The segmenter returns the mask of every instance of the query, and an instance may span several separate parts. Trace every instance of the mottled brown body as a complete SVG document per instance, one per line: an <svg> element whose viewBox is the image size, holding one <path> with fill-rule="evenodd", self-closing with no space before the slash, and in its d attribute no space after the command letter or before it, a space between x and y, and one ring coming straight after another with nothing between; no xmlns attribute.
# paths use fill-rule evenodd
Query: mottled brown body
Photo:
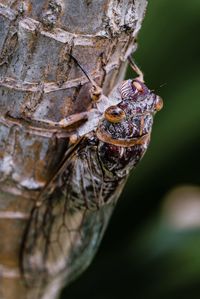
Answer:
<svg viewBox="0 0 200 299"><path fill-rule="evenodd" d="M86 267L97 249L111 212L120 194L130 172L142 158L148 146L153 122L153 117L158 108L161 99L152 92L140 81L128 80L116 90L120 99L119 104L108 107L102 115L96 126L93 130L85 134L66 154L62 163L52 178L37 198L36 206L32 209L30 220L24 238L22 250L22 268L27 279L33 283L39 275L44 281L50 276L62 274L67 277L72 269L76 272ZM130 83L133 88L129 96L123 97L122 92L126 83L130 90ZM69 260L71 263L71 255L76 255L76 261L69 267ZM84 258L90 251L90 258Z"/></svg>

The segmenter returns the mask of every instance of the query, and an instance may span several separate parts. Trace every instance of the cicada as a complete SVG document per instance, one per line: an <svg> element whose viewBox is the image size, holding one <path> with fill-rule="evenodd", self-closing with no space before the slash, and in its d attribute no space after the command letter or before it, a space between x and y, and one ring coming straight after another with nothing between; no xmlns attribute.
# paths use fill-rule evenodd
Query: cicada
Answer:
<svg viewBox="0 0 200 299"><path fill-rule="evenodd" d="M42 277L48 281L57 279L61 285L66 279L70 281L87 267L90 263L99 245L111 214L122 191L130 172L134 169L148 148L154 115L162 108L162 99L158 96L145 85L142 73L132 61L131 66L140 76L132 80L126 80L117 87L114 95L107 98L101 94L101 90L91 78L92 87L91 96L94 100L94 107L87 114L88 120L79 126L76 132L76 136L72 139L72 144L66 153L58 168L48 183L41 192L31 214L29 223L24 236L21 259L23 271L28 278L42 281ZM61 121L57 126L73 122L78 116L72 116L69 120Z"/></svg>

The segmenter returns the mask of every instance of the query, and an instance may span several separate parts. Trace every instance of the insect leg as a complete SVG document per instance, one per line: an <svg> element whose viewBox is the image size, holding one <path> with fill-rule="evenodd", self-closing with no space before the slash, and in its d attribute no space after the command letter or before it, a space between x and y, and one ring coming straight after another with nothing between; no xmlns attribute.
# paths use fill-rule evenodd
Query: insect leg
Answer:
<svg viewBox="0 0 200 299"><path fill-rule="evenodd" d="M55 122L50 120L36 119L22 118L17 119L13 117L8 114L5 117L7 118L15 124L17 123L18 124L21 122L26 121L26 120L30 122L32 121L34 122L46 124L50 126L62 128L66 128L75 124L83 120L87 120L87 112L82 112L74 114L73 114L63 119L58 122Z"/></svg>
<svg viewBox="0 0 200 299"><path fill-rule="evenodd" d="M58 122L50 121L51 120L34 119L34 121L36 121L47 124L51 126L63 128L66 128L75 124L83 120L87 120L87 112L82 112L74 114L73 114L65 118L64 118Z"/></svg>
<svg viewBox="0 0 200 299"><path fill-rule="evenodd" d="M132 58L133 57L129 56L128 59L130 65L134 72L138 75L138 79L142 82L144 82L144 75L142 71L140 69L136 64Z"/></svg>
<svg viewBox="0 0 200 299"><path fill-rule="evenodd" d="M68 55L72 58L82 71L91 83L92 84L92 88L90 92L92 100L95 102L97 102L99 99L102 93L102 90L91 77L83 68L79 63L75 57L73 55L70 54Z"/></svg>

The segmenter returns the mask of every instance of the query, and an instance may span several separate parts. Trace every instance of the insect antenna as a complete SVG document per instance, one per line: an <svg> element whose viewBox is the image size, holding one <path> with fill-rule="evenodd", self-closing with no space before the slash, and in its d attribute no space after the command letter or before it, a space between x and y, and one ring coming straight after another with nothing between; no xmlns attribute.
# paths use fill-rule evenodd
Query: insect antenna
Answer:
<svg viewBox="0 0 200 299"><path fill-rule="evenodd" d="M161 88L162 88L167 85L166 81L165 83L163 83L158 87Z"/></svg>
<svg viewBox="0 0 200 299"><path fill-rule="evenodd" d="M133 57L129 56L128 59L130 65L134 72L138 75L138 79L142 82L144 82L144 75L142 71L140 69L136 64L132 58Z"/></svg>
<svg viewBox="0 0 200 299"><path fill-rule="evenodd" d="M76 58L71 54L69 52L68 56L69 55L79 67L85 75L89 81L90 81L92 85L91 96L93 101L98 101L100 97L101 93L102 95L102 90L90 76L84 69L80 64Z"/></svg>

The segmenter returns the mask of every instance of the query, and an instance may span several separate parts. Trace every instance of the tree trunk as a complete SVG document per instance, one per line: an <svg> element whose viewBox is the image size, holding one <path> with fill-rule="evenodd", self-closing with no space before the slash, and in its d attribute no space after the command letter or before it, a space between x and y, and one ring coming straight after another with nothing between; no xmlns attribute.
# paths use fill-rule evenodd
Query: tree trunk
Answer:
<svg viewBox="0 0 200 299"><path fill-rule="evenodd" d="M47 278L44 283L40 283L44 273L40 273L39 269L33 279L29 280L32 273L25 268L28 272L28 276L24 275L21 265L23 240L29 224L29 220L38 194L48 182L69 146L69 138L74 130L60 131L39 124L33 119L38 119L57 122L71 115L89 110L91 106L91 99L90 92L91 84L69 54L73 55L90 76L103 88L103 94L108 95L123 77L125 70L127 57L136 49L135 39L141 26L146 6L146 0L24 0L0 0L0 7L0 145L0 245L0 299L13 299L17 297L21 299L57 298L61 288L73 279L87 267L95 251L90 244L95 242L95 231L90 230L90 235L85 235L86 241L82 241L90 250L72 248L70 253L62 262L62 266L58 266L59 256L57 249L56 253L57 257L55 263L51 261L51 267L47 271ZM94 220L100 223L103 218L107 222L109 211L102 209L101 213L94 212L86 217L85 226L94 226ZM76 227L80 228L82 224L82 215L78 212L67 216L67 223L75 223ZM69 235L65 235L65 253L69 253ZM39 268L40 261L34 266ZM82 257L77 258L81 251ZM103 234L104 227L99 235ZM52 269L53 274L48 276ZM63 271L63 262L65 266Z"/></svg>

